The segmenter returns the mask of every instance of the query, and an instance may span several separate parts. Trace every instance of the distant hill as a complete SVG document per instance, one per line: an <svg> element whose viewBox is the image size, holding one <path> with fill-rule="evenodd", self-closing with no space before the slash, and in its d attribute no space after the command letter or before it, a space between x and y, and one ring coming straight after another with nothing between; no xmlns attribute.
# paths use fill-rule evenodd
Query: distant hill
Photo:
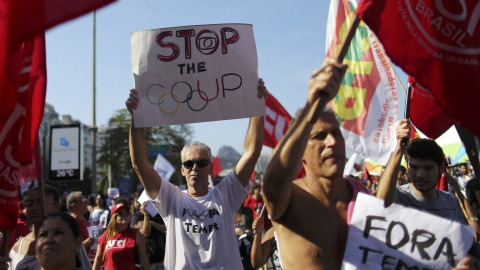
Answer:
<svg viewBox="0 0 480 270"><path fill-rule="evenodd" d="M219 157L222 169L223 170L227 169L234 168L238 162L240 160L241 156L235 149L230 146L222 146L219 150L217 154L218 158Z"/></svg>

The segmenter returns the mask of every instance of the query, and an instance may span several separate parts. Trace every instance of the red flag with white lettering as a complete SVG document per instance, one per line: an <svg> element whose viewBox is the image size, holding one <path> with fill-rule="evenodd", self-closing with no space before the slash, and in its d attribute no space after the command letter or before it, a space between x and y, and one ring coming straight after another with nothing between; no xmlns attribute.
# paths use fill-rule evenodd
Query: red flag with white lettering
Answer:
<svg viewBox="0 0 480 270"><path fill-rule="evenodd" d="M420 86L412 76L409 76L408 81L409 85L412 85L412 94L410 102L410 119L415 126L424 134L432 139L436 139L449 129L455 122L450 116L446 114L442 108L437 104L434 97L430 91Z"/></svg>
<svg viewBox="0 0 480 270"><path fill-rule="evenodd" d="M272 148L275 148L276 146L288 129L289 124L292 118L289 114L270 93L266 101L266 111L264 133L264 142L263 144Z"/></svg>
<svg viewBox="0 0 480 270"><path fill-rule="evenodd" d="M14 109L10 115L0 120L0 214L0 224L6 227L0 229L4 229L8 228L16 223L16 218L10 219L17 216L16 208L17 200L17 187L21 178L19 175L21 167L30 165L33 161L32 151L36 138L38 141L38 130L43 114L46 90L46 76L45 45L44 34L37 36L33 39L23 42L21 47L12 58L12 65L18 65L18 67L11 69L20 73L13 75L13 85L17 86L15 89L17 97Z"/></svg>
<svg viewBox="0 0 480 270"><path fill-rule="evenodd" d="M0 144L0 230L9 229L15 224L18 212L16 208L17 196L17 186L19 182L19 167L31 164L35 141L43 114L46 90L46 78L45 45L44 31L49 28L65 21L76 17L107 4L115 0L94 0L72 1L50 0L18 0L12 1L0 1Z"/></svg>
<svg viewBox="0 0 480 270"><path fill-rule="evenodd" d="M449 1L415 0L393 1L361 0L355 13L375 32L392 61L399 66L408 74L415 77L418 83L430 90L438 105L452 118L473 134L480 136L480 128L477 117L480 113L480 107L477 103L480 99L480 93L477 89L480 84L480 1Z"/></svg>

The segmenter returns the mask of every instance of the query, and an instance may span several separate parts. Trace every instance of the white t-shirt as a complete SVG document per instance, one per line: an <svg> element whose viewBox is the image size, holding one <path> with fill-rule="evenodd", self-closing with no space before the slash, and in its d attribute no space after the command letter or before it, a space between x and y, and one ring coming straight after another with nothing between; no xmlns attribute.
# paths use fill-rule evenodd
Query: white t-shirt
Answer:
<svg viewBox="0 0 480 270"><path fill-rule="evenodd" d="M165 269L222 269L243 270L234 228L234 214L242 204L250 188L249 184L244 188L232 170L227 177L204 196L195 198L189 196L186 191L182 192L178 187L162 179L161 186L157 198L151 200L152 204L164 220L167 230L165 261Z"/></svg>
<svg viewBox="0 0 480 270"><path fill-rule="evenodd" d="M456 178L459 185L460 191L463 193L464 197L467 197L466 192L466 185L469 180L471 180L471 177L467 175L466 175L464 179L463 176L459 176Z"/></svg>

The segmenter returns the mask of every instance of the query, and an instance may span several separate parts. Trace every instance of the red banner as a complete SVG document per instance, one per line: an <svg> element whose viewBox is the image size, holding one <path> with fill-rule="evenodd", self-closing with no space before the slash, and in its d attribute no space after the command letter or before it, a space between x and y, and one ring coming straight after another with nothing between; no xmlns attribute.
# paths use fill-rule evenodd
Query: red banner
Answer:
<svg viewBox="0 0 480 270"><path fill-rule="evenodd" d="M477 88L480 83L480 27L479 23L480 1L445 1L423 0L391 0L387 1L369 0L364 0L359 3L356 13L378 36L391 60L408 74L414 76L419 83L431 92L440 107L455 120L472 133L480 137L480 127L476 119L480 112L480 107L477 103L480 98L480 92Z"/></svg>
<svg viewBox="0 0 480 270"><path fill-rule="evenodd" d="M276 146L288 129L289 124L292 118L289 114L270 93L266 101L266 108L264 140L264 145L275 148Z"/></svg>
<svg viewBox="0 0 480 270"><path fill-rule="evenodd" d="M38 136L38 130L43 114L46 90L46 77L45 44L44 35L40 35L32 39L24 42L12 59L15 59L10 63L19 67L13 68L19 72L14 78L12 85L2 84L2 91L8 87L16 86L14 90L17 96L13 111L9 116L0 120L0 213L6 213L0 216L0 219L6 218L9 220L4 222L0 220L0 224L10 226L16 222L17 187L19 183L19 169L24 165L30 165L32 162L33 147Z"/></svg>
<svg viewBox="0 0 480 270"><path fill-rule="evenodd" d="M425 135L432 139L436 139L449 129L455 122L452 118L447 115L441 107L436 103L435 99L430 91L418 85L413 77L409 76L408 81L409 85L412 85L412 94L410 102L410 119L415 126Z"/></svg>
<svg viewBox="0 0 480 270"><path fill-rule="evenodd" d="M78 16L112 2L114 0L94 0L72 1L50 0L18 0L12 1L0 1L0 56L0 229L10 229L16 223L18 211L16 207L20 168L24 165L22 172L24 178L34 177L28 166L32 164L35 141L43 114L46 90L46 72L44 31L49 28L60 23ZM39 169L34 173L40 173ZM40 165L37 161L36 166Z"/></svg>
<svg viewBox="0 0 480 270"><path fill-rule="evenodd" d="M0 81L2 84L2 88L0 92L0 119L8 117L14 108L17 97L16 88L13 84L12 77L15 77L19 70L11 69L16 65L11 65L11 56L20 49L23 42L31 39L35 36L56 25L84 14L114 1L115 0L89 0L75 1L53 0L17 0L13 1L9 0L0 2L0 41ZM4 86L9 84L9 88Z"/></svg>

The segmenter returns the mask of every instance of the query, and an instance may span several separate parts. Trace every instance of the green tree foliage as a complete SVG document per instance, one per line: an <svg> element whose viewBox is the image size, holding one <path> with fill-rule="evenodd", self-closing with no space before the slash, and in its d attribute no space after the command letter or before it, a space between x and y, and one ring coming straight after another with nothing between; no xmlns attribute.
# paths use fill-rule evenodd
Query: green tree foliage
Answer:
<svg viewBox="0 0 480 270"><path fill-rule="evenodd" d="M117 111L109 120L108 127L103 139L104 141L99 152L98 164L102 167L101 175L102 173L102 179L97 185L97 191L106 194L108 186L108 165L110 165L112 180L112 187L118 187L118 179L132 179L132 190L136 192L136 188L139 183L138 178L132 167L129 151L129 132L131 120L131 116L127 109L122 109ZM182 184L182 177L180 171L181 162L180 151L183 146L191 140L193 133L191 126L187 125L173 125L168 126L145 128L145 137L147 144L170 144L172 149L165 157L177 170L171 178L171 182L178 185ZM153 165L157 156L149 157L149 162Z"/></svg>

